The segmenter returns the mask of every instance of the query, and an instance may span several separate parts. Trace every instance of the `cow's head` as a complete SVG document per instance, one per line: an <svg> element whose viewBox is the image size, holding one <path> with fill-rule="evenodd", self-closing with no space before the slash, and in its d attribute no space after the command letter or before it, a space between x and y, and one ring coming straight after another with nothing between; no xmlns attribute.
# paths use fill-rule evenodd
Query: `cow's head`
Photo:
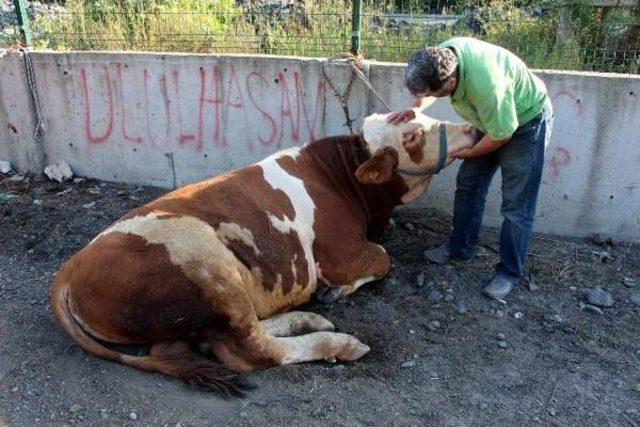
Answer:
<svg viewBox="0 0 640 427"><path fill-rule="evenodd" d="M424 191L429 184L431 176L453 161L451 154L461 149L471 147L477 140L476 129L467 124L455 124L439 121L423 114L416 108L416 116L413 120L395 125L387 123L388 115L374 114L365 118L363 126L363 137L372 156L356 170L356 177L363 184L381 184L389 181L396 172L401 175L409 190L402 198L402 203L408 203ZM420 108L426 108L424 103ZM442 141L446 137L446 144Z"/></svg>

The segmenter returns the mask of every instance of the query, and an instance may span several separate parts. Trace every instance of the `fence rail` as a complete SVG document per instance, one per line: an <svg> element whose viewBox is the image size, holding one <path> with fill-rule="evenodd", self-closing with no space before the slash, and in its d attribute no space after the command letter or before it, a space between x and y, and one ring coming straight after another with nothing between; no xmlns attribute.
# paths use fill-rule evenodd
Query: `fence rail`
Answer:
<svg viewBox="0 0 640 427"><path fill-rule="evenodd" d="M330 56L343 51L359 52L369 59L404 62L414 50L426 45L437 44L452 36L472 36L502 45L518 54L532 67L542 68L640 73L640 1L551 0L534 6L531 1L501 0L488 1L472 0L225 0L75 0L35 2L24 0L0 0L0 46L20 43L39 48L63 50L135 50L210 53L262 53L283 55Z"/></svg>

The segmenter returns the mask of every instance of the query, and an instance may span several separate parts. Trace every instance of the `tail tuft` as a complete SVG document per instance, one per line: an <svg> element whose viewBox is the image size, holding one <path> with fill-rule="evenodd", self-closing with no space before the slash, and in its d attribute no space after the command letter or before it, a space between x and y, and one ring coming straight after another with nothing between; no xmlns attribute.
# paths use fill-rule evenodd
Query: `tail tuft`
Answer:
<svg viewBox="0 0 640 427"><path fill-rule="evenodd" d="M214 362L203 357L195 356L191 360L179 359L161 359L154 363L159 371L169 373L198 388L204 391L219 393L228 396L245 397L248 390L255 389L255 386L249 382L243 374L235 371L220 363Z"/></svg>

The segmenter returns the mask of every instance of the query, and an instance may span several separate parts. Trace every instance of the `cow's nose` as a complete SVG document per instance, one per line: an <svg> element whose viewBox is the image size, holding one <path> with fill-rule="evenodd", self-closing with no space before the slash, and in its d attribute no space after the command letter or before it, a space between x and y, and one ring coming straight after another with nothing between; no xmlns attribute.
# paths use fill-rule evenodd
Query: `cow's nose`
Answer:
<svg viewBox="0 0 640 427"><path fill-rule="evenodd" d="M317 300L323 303L328 304L332 303L336 301L340 298L340 288L336 287L330 287L324 284L321 284L317 291L315 295Z"/></svg>

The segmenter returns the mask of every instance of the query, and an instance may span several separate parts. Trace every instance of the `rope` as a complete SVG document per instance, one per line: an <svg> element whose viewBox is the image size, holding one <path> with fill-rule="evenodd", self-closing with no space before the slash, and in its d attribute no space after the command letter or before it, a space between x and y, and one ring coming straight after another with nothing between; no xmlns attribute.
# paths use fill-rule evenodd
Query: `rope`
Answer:
<svg viewBox="0 0 640 427"><path fill-rule="evenodd" d="M351 134L353 134L353 124L354 120L350 116L348 101L349 101L351 89L355 80L355 74L351 73L349 81L345 89L341 94L336 88L331 80L328 76L325 69L324 64L322 67L322 72L324 80L329 86L338 100L344 112L345 118L345 124L349 129Z"/></svg>
<svg viewBox="0 0 640 427"><path fill-rule="evenodd" d="M367 77L360 68L364 59L362 55L355 55L349 52L340 52L328 58L328 62L331 63L341 60L345 61L351 66L352 70L363 82L376 97L386 108L388 112L395 111L390 106L373 86Z"/></svg>
<svg viewBox="0 0 640 427"><path fill-rule="evenodd" d="M37 92L35 78L31 59L29 52L26 48L19 48L25 59L25 65L27 76L28 85L31 92L36 114L37 122L34 131L34 137L37 142L39 133L45 130L46 124L46 120L43 116Z"/></svg>

